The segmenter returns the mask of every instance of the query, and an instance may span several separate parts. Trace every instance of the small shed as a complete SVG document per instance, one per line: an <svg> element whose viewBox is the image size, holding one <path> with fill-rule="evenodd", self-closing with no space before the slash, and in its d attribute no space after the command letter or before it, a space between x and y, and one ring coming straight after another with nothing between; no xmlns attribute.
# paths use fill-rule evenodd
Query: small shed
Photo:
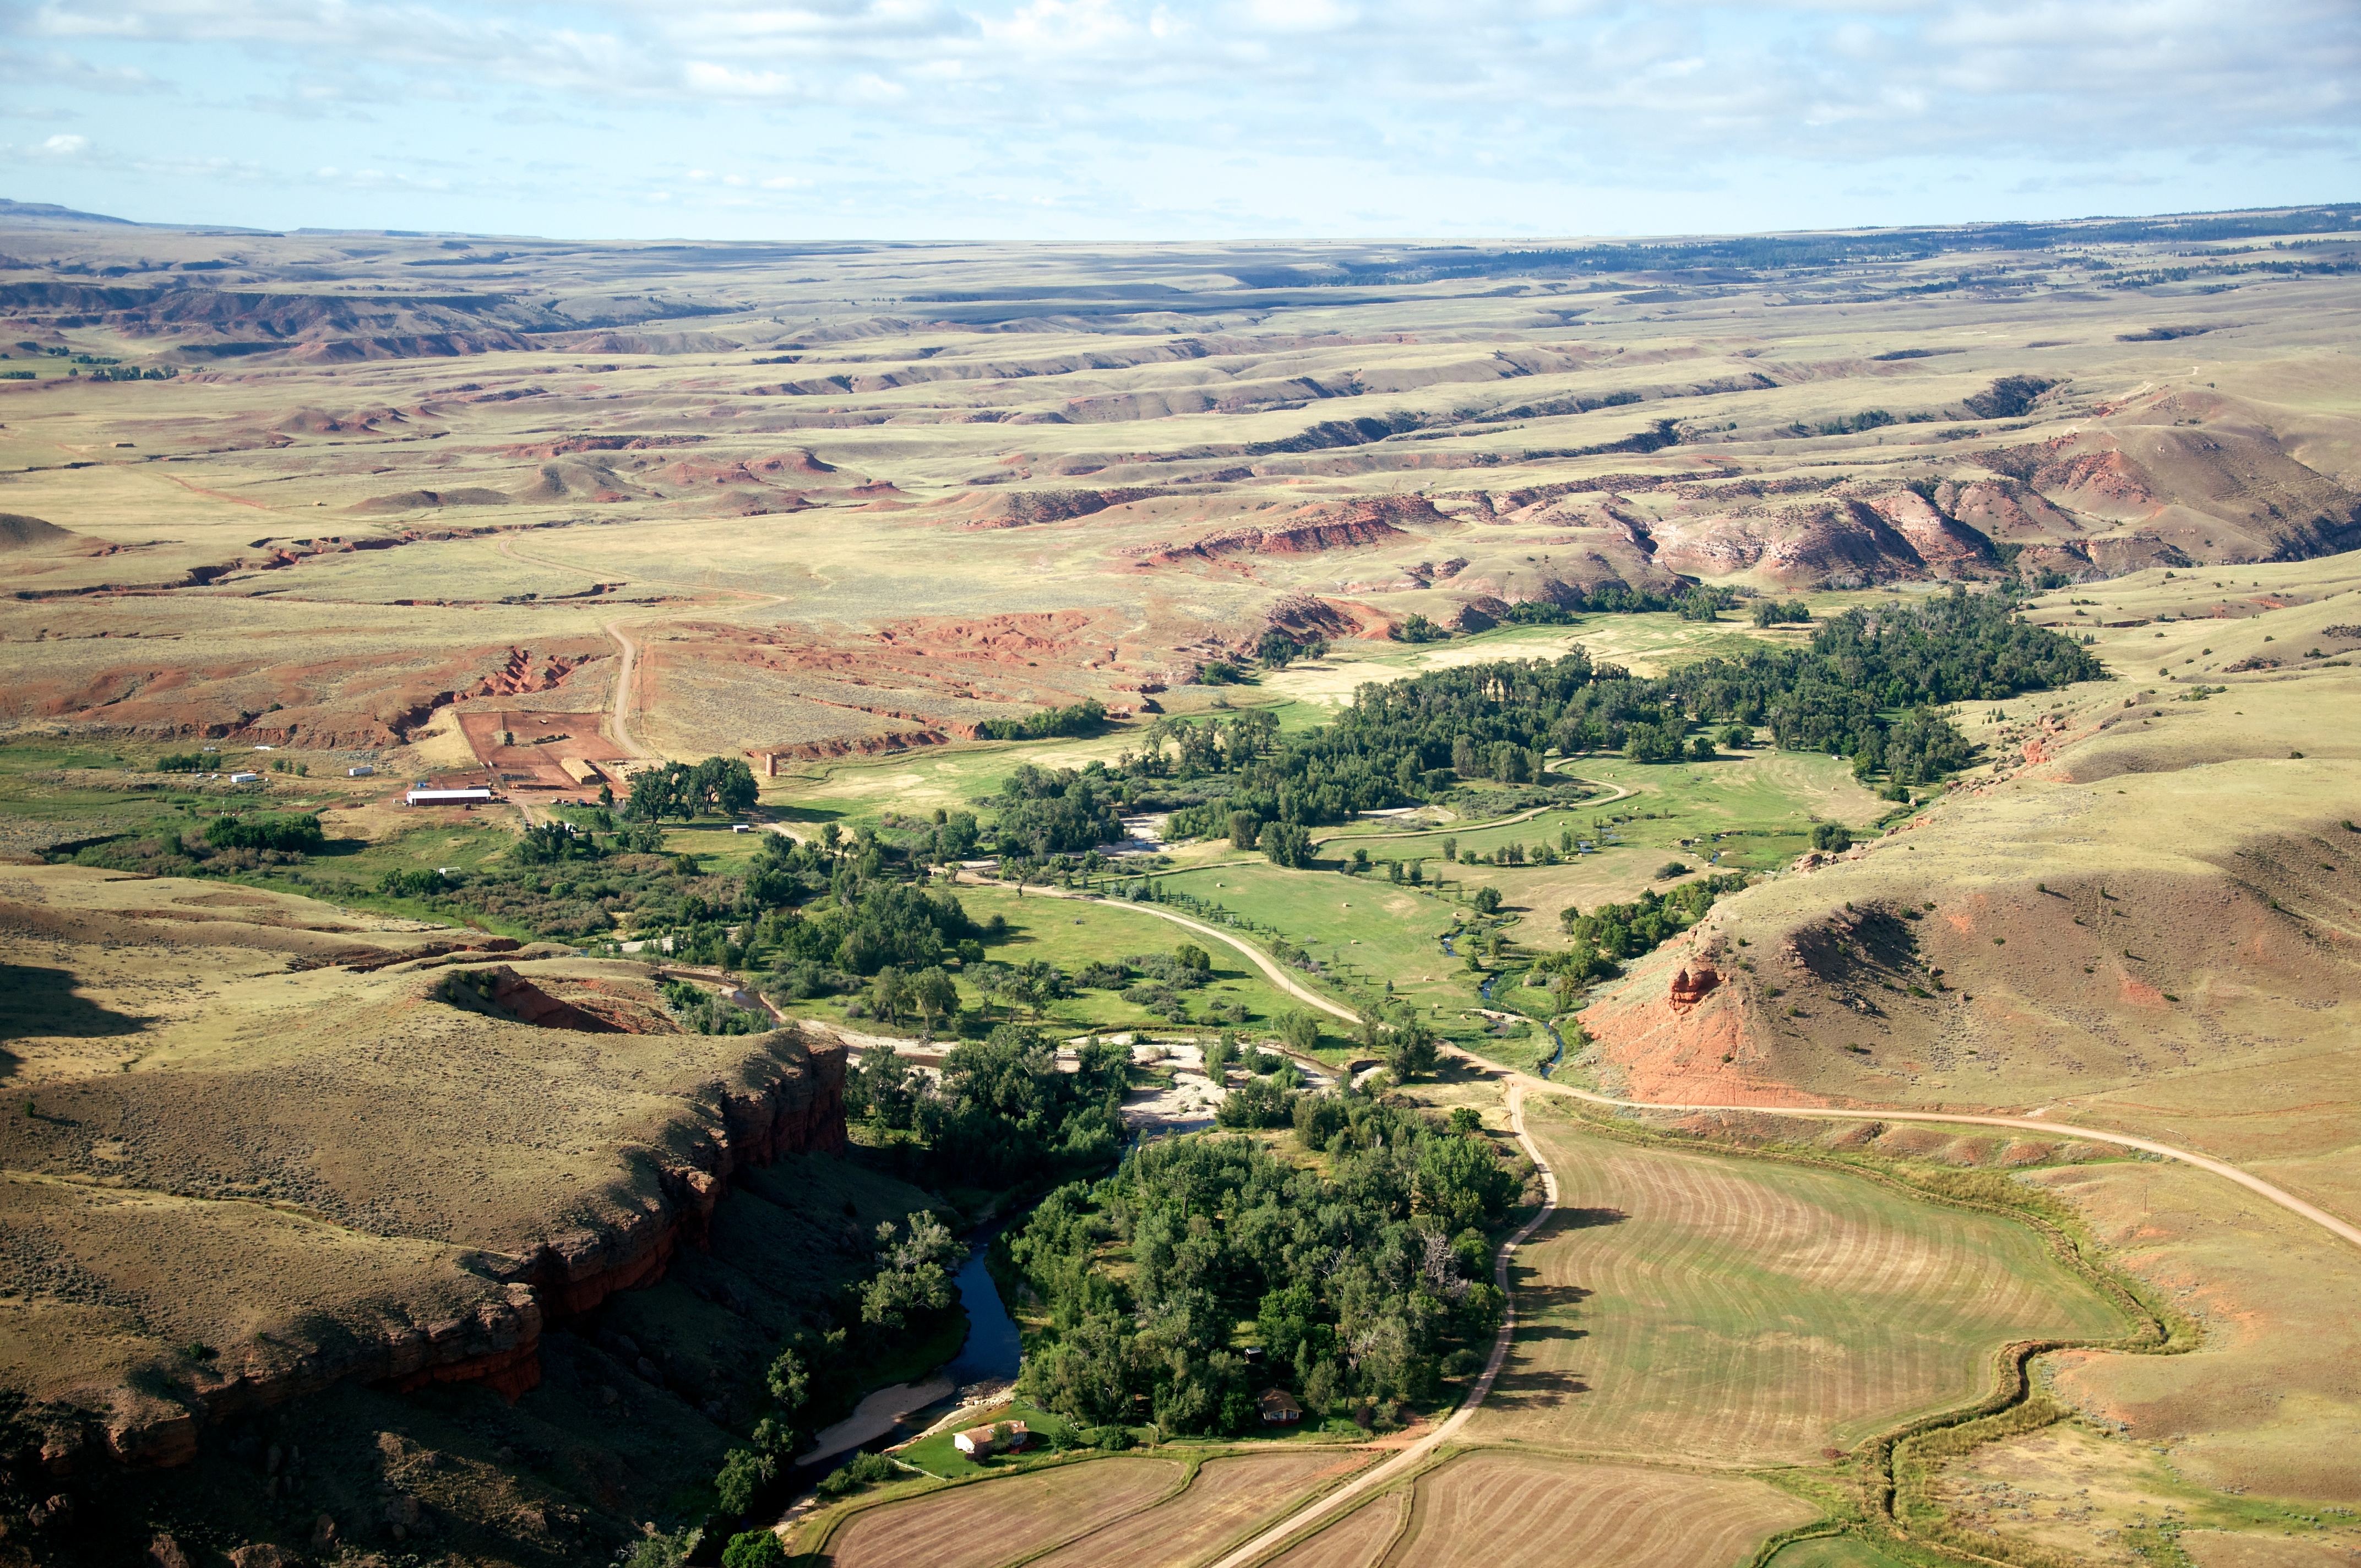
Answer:
<svg viewBox="0 0 2361 1568"><path fill-rule="evenodd" d="M1026 1422L1016 1420L967 1429L955 1434L954 1445L961 1453L973 1456L1025 1448L1030 1440Z"/></svg>
<svg viewBox="0 0 2361 1568"><path fill-rule="evenodd" d="M1257 1398L1260 1418L1265 1424L1273 1425L1295 1424L1301 1420L1303 1412L1301 1404L1285 1390L1275 1387L1263 1391Z"/></svg>

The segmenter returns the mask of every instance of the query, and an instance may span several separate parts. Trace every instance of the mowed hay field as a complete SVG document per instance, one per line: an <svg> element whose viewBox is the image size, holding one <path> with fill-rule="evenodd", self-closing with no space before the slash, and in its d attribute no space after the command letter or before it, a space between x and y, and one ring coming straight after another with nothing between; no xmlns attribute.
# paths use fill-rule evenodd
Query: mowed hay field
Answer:
<svg viewBox="0 0 2361 1568"><path fill-rule="evenodd" d="M1208 1460L1180 1496L1114 1522L1034 1562L1040 1568L1178 1568L1209 1559L1290 1506L1329 1487L1373 1461L1367 1451L1329 1449Z"/></svg>
<svg viewBox="0 0 2361 1568"><path fill-rule="evenodd" d="M1411 1496L1407 1490L1394 1490L1375 1498L1269 1562L1265 1568L1373 1568L1407 1527Z"/></svg>
<svg viewBox="0 0 2361 1568"><path fill-rule="evenodd" d="M1724 1568L1743 1560L1763 1537L1817 1518L1819 1510L1758 1480L1479 1451L1453 1460L1420 1480L1411 1525L1383 1561L1384 1568Z"/></svg>
<svg viewBox="0 0 2361 1568"><path fill-rule="evenodd" d="M1528 1102L1529 1125L1561 1182L1561 1215L1519 1255L1515 1286L1522 1326L1502 1378L1468 1431L1476 1441L1539 1442L1589 1452L1745 1465L1815 1461L1824 1446L1848 1446L1885 1424L1969 1398L1985 1384L1993 1350L2014 1339L2045 1336L2112 1337L2126 1331L2114 1307L2053 1259L2035 1233L2004 1220L1916 1201L1856 1176L1756 1160L1631 1146L1579 1128L1565 1112Z"/></svg>
<svg viewBox="0 0 2361 1568"><path fill-rule="evenodd" d="M920 1563L928 1568L998 1568L1070 1541L1155 1502L1182 1481L1186 1468L1178 1460L1115 1458L1067 1464L1044 1472L971 1484L860 1512L832 1534L824 1559L837 1568L899 1568Z"/></svg>

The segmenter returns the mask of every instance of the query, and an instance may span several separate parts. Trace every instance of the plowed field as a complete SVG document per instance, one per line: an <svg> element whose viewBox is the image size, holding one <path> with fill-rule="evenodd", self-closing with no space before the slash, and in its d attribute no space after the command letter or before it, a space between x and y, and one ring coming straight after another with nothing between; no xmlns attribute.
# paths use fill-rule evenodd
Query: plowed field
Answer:
<svg viewBox="0 0 2361 1568"><path fill-rule="evenodd" d="M1268 1568L1373 1568L1403 1526L1409 1494L1394 1491L1373 1500L1269 1563Z"/></svg>
<svg viewBox="0 0 2361 1568"><path fill-rule="evenodd" d="M923 1563L928 1568L993 1568L1077 1538L1148 1505L1180 1481L1184 1468L1176 1461L1125 1458L1067 1465L1044 1473L973 1484L866 1511L851 1519L829 1541L827 1556L833 1568L895 1568Z"/></svg>
<svg viewBox="0 0 2361 1568"><path fill-rule="evenodd" d="M1716 1568L1742 1560L1761 1538L1815 1518L1815 1508L1759 1481L1486 1452L1457 1458L1421 1481L1411 1526L1384 1561L1389 1568Z"/></svg>
<svg viewBox="0 0 2361 1568"><path fill-rule="evenodd" d="M1522 1328L1505 1374L1468 1431L1477 1440L1542 1442L1592 1452L1749 1464L1815 1460L1824 1445L1848 1446L1878 1426L1971 1397L1987 1375L1990 1351L2011 1340L2048 1335L2108 1336L2123 1332L2113 1307L2053 1260L2034 1233L2005 1221L1915 1201L1850 1175L1756 1161L1626 1146L1542 1116L1532 1126L1562 1185L1561 1217L1521 1253L1516 1282Z"/></svg>

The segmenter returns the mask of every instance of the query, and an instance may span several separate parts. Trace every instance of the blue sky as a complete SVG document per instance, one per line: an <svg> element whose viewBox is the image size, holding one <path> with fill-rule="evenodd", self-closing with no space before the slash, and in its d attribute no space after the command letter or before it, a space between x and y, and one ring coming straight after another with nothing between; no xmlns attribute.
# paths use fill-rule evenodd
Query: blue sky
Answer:
<svg viewBox="0 0 2361 1568"><path fill-rule="evenodd" d="M2361 198L2361 0L1820 0L1785 5L1521 0L641 0L545 5L507 0L0 0L0 194L152 221L445 230L587 237L1131 239L1588 235L1754 230L2157 212Z"/></svg>

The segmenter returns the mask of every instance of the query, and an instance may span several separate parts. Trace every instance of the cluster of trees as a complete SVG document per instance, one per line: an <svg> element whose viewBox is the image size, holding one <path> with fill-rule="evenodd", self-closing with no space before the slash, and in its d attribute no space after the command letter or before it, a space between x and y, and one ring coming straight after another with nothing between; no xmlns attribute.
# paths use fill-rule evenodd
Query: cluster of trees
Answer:
<svg viewBox="0 0 2361 1568"><path fill-rule="evenodd" d="M666 979L661 982L660 991L667 1007L688 1032L710 1036L747 1036L766 1033L776 1025L768 1013L736 1005L724 997L686 981Z"/></svg>
<svg viewBox="0 0 2361 1568"><path fill-rule="evenodd" d="M1082 853L1123 839L1119 789L1112 786L1103 765L1090 771L1046 770L1028 764L1020 765L1004 783L990 836L1002 854L1041 856Z"/></svg>
<svg viewBox="0 0 2361 1568"><path fill-rule="evenodd" d="M1126 1046L1093 1041L1078 1047L1078 1071L1060 1071L1054 1047L1027 1027L1004 1024L985 1040L960 1044L944 1058L939 1083L915 1073L902 1058L889 1051L870 1051L846 1080L847 1113L882 1130L910 1135L904 1142L928 1174L971 1186L1000 1186L1055 1172L1102 1167L1114 1157L1121 1139L1120 1106L1128 1080L1130 1053Z"/></svg>
<svg viewBox="0 0 2361 1568"><path fill-rule="evenodd" d="M1759 629L1779 624L1808 624L1812 618L1808 607L1800 600L1773 600L1766 598L1757 601L1751 611L1752 623Z"/></svg>
<svg viewBox="0 0 2361 1568"><path fill-rule="evenodd" d="M216 850L249 850L307 854L319 852L326 842L320 819L316 814L258 814L247 816L224 816L212 818L202 830L205 841Z"/></svg>
<svg viewBox="0 0 2361 1568"><path fill-rule="evenodd" d="M1054 1190L1006 1243L1010 1258L1051 1310L1048 1342L1029 1347L1021 1389L1044 1406L1082 1423L1131 1423L1147 1415L1168 1432L1237 1432L1257 1424L1256 1393L1272 1383L1293 1389L1311 1414L1434 1399L1445 1376L1475 1370L1504 1305L1490 1279L1488 1228L1501 1223L1521 1182L1487 1140L1351 1092L1295 1097L1290 1114L1301 1148L1327 1155L1327 1174L1302 1168L1243 1137L1159 1140L1139 1146L1108 1179Z"/></svg>
<svg viewBox="0 0 2361 1568"><path fill-rule="evenodd" d="M752 808L759 792L750 766L743 759L714 756L691 765L676 762L632 774L631 794L622 813L630 820L653 823L669 815L686 820L699 815L739 815Z"/></svg>
<svg viewBox="0 0 2361 1568"><path fill-rule="evenodd" d="M981 938L987 928L970 919L959 900L950 893L888 879L862 881L848 873L828 897L803 906L785 905L767 912L756 927L756 940L784 962L815 961L860 978L876 975L889 966L906 971L939 965L946 957L981 956ZM774 872L761 887L774 896L794 896ZM751 897L759 874L746 879Z"/></svg>
<svg viewBox="0 0 2361 1568"><path fill-rule="evenodd" d="M1883 767L1905 782L1927 782L1968 761L1970 745L1934 708L2104 677L2104 667L2070 639L2017 620L2004 598L1957 591L1914 605L1850 610L1820 625L1807 647L1755 649L1740 657L1703 660L1660 677L1637 678L1577 649L1559 660L1474 663L1362 690L1333 725L1281 740L1268 752L1235 766L1231 794L1174 813L1174 834L1215 837L1250 815L1260 840L1275 826L1310 827L1342 821L1353 812L1425 801L1468 778L1537 778L1536 761L1550 746L1567 755L1603 751L1658 761L1712 756L1714 729L1725 745L1751 743L1755 727L1767 725L1779 746L1852 756L1863 772Z"/></svg>
<svg viewBox="0 0 2361 1568"><path fill-rule="evenodd" d="M1578 906L1567 905L1557 916L1562 930L1574 939L1571 948L1536 959L1532 970L1578 984L1615 974L1618 961L1642 955L1693 926L1718 897L1746 886L1743 873L1721 873L1702 877L1661 894L1650 888L1632 902L1598 905L1587 916Z"/></svg>
<svg viewBox="0 0 2361 1568"><path fill-rule="evenodd" d="M1019 719L991 719L979 726L984 738L1004 740L1019 740L1084 735L1094 732L1105 720L1104 706L1093 699L1066 707L1041 710Z"/></svg>

